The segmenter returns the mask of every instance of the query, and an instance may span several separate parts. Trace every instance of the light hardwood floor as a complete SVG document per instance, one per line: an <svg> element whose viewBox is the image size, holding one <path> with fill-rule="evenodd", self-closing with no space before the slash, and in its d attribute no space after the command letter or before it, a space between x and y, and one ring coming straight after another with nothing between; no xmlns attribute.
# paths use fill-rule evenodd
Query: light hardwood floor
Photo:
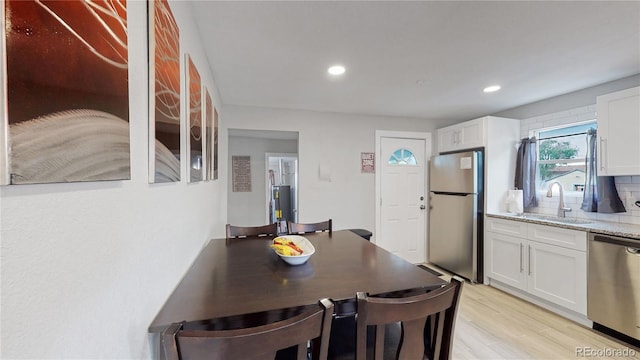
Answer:
<svg viewBox="0 0 640 360"><path fill-rule="evenodd" d="M478 359L574 359L578 358L635 359L640 360L640 349L631 347L624 343L566 319L544 309L487 285L464 283L455 331L453 356L455 360ZM601 350L613 351L626 349L631 356L593 356L596 351ZM576 352L583 348L583 355L590 351L592 356L585 356ZM442 277L448 280L451 277L446 274ZM441 272L443 270L430 266Z"/></svg>

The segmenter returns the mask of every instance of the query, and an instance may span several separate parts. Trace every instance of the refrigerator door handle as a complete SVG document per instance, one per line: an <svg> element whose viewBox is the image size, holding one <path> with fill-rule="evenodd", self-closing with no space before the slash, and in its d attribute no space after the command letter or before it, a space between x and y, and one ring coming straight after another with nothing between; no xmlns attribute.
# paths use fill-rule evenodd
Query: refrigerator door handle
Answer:
<svg viewBox="0 0 640 360"><path fill-rule="evenodd" d="M462 197L470 195L475 195L475 193L464 193L448 192L432 191L433 194L440 195L460 196Z"/></svg>

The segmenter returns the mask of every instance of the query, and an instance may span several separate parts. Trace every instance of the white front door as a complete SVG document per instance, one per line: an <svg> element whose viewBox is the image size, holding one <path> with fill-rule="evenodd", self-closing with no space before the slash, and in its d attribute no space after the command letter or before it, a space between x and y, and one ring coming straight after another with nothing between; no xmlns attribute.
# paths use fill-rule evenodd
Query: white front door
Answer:
<svg viewBox="0 0 640 360"><path fill-rule="evenodd" d="M430 134L417 134L413 136L406 133L406 137L385 135L379 137L378 162L378 199L377 222L376 226L377 232L375 239L377 245L413 263L423 263L426 259L426 230L427 212L425 208L427 191L425 186L426 168L427 160L430 153L427 149L430 144Z"/></svg>

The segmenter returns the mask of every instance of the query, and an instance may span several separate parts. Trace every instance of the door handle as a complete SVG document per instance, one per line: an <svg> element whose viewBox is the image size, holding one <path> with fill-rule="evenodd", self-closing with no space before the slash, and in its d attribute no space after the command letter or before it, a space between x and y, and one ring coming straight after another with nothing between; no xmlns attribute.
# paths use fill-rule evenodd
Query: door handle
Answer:
<svg viewBox="0 0 640 360"><path fill-rule="evenodd" d="M521 242L520 244L520 271L521 273L524 271L523 262L523 258L524 246Z"/></svg>
<svg viewBox="0 0 640 360"><path fill-rule="evenodd" d="M604 171L606 169L605 162L605 156L606 148L605 150L606 143L606 139L602 137L600 137L600 147L598 155L599 155L600 159L600 170Z"/></svg>
<svg viewBox="0 0 640 360"><path fill-rule="evenodd" d="M423 210L426 208L424 204L420 206L420 209Z"/></svg>
<svg viewBox="0 0 640 360"><path fill-rule="evenodd" d="M528 249L528 275L531 275L532 273L531 253L531 247L529 244Z"/></svg>
<svg viewBox="0 0 640 360"><path fill-rule="evenodd" d="M626 250L629 254L638 255L640 255L640 248L637 248L627 247Z"/></svg>

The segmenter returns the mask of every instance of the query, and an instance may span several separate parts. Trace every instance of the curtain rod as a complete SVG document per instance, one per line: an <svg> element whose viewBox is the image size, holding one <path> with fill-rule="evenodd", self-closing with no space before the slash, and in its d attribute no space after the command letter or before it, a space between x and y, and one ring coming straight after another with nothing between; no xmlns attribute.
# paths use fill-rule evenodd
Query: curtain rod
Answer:
<svg viewBox="0 0 640 360"><path fill-rule="evenodd" d="M579 135L587 134L589 132L585 131L583 132L570 134L554 136L550 137L542 138L538 138L538 140L544 140L560 138L572 136Z"/></svg>

